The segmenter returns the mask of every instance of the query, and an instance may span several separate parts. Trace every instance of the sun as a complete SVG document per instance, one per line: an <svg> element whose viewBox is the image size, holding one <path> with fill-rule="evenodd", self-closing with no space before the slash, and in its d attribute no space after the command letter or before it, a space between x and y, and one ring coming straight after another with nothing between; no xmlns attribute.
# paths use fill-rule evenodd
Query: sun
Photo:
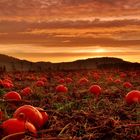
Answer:
<svg viewBox="0 0 140 140"><path fill-rule="evenodd" d="M106 52L106 50L101 48L97 49L94 51L97 53L102 53Z"/></svg>

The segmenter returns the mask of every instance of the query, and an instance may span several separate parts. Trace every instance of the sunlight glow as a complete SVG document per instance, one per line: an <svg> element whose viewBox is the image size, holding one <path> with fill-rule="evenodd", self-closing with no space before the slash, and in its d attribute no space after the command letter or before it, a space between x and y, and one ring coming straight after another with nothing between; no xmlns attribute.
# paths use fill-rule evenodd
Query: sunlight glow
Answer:
<svg viewBox="0 0 140 140"><path fill-rule="evenodd" d="M97 49L94 51L97 53L105 53L107 51L105 49L101 48Z"/></svg>

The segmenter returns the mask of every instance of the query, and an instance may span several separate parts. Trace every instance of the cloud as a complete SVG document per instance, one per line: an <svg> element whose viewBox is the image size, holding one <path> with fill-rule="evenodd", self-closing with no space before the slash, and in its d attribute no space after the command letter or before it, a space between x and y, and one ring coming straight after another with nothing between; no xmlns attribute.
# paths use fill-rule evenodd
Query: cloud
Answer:
<svg viewBox="0 0 140 140"><path fill-rule="evenodd" d="M129 46L133 45L134 46L138 46L140 43L140 20L136 19L105 20L95 19L93 20L75 20L77 21L69 20L61 20L41 22L37 22L31 21L33 22L25 21L12 21L6 20L0 21L0 42L6 44L4 43L23 44L36 44L46 46L65 46L63 47L70 46L98 46L96 45L105 46L115 46L113 47Z"/></svg>
<svg viewBox="0 0 140 140"><path fill-rule="evenodd" d="M36 45L54 47L74 47L78 46L82 47L89 46L98 46L107 47L105 46L112 47L119 47L126 46L124 47L133 46L139 46L140 42L139 38L138 40L135 39L131 40L131 38L126 40L127 39L118 39L103 37L83 37L79 36L73 37L56 37L52 35L48 36L49 35L21 35L11 36L13 35L7 37L7 35L2 35L2 37L0 39L1 44L32 44ZM70 41L65 41L68 40Z"/></svg>
<svg viewBox="0 0 140 140"><path fill-rule="evenodd" d="M128 16L132 15L139 16L140 14L140 1L138 0L124 0L126 1L118 0L68 0L19 0L1 0L0 3L0 15L1 19L15 19L15 18L19 20L45 20L71 18L100 17L100 16L104 17L113 16L117 17L120 16Z"/></svg>
<svg viewBox="0 0 140 140"><path fill-rule="evenodd" d="M125 30L125 27L130 26L134 27L139 27L140 25L140 20L136 19L131 19L113 20L105 20L96 19L92 20L75 20L77 21L69 20L61 21L61 20L41 22L37 22L19 21L10 21L6 20L0 21L0 33L9 33L26 32L30 32L35 30L39 30L43 29L43 30L47 29L51 30L49 29L96 29L107 28L105 29L114 28L119 28L123 27Z"/></svg>
<svg viewBox="0 0 140 140"><path fill-rule="evenodd" d="M84 52L86 53L81 53L75 52L77 53L18 53L19 55L24 56L41 57L39 56L46 57L71 57L86 56L91 56L89 57L94 56L92 57L101 55L106 56L112 56L125 55L123 56L128 55L132 56L139 55L139 52L134 52L130 53L124 52L113 52L99 53L101 54L94 52L90 52L88 53Z"/></svg>

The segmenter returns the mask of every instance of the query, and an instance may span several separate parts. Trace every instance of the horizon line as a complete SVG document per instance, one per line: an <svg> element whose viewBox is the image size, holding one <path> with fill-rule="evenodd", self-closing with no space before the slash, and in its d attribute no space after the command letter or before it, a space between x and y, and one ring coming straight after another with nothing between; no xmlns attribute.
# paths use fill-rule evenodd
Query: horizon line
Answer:
<svg viewBox="0 0 140 140"><path fill-rule="evenodd" d="M65 63L69 63L78 61L83 60L93 59L97 59L100 58L98 59L102 58L106 58L119 59L125 62L135 63L139 63L140 65L140 62L134 62L126 60L122 58L109 56L97 57L92 57L86 58L78 59L71 61L67 61L63 62L65 61L60 62L56 62L46 61L31 61L26 59L22 59L18 57L15 57L11 55L5 54L0 53L0 55L7 56L12 58L17 59L21 61L27 61L33 63L50 63L54 64Z"/></svg>

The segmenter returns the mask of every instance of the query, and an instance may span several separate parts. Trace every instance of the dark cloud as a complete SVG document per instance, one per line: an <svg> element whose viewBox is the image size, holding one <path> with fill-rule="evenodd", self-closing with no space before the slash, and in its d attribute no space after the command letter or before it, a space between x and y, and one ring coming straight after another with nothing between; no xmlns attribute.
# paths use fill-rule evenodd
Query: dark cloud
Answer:
<svg viewBox="0 0 140 140"><path fill-rule="evenodd" d="M3 43L8 43L8 44L12 43L17 44L15 43L22 44L38 44L46 46L92 46L96 45L107 46L117 46L115 47L122 46L128 46L132 45L137 46L140 44L140 29L139 31L140 25L140 20L134 19L113 20L105 21L95 19L95 20L88 21L90 20L79 20L75 21L71 20L59 21L43 22L39 22L17 21L0 21L0 42Z"/></svg>
<svg viewBox="0 0 140 140"><path fill-rule="evenodd" d="M84 29L88 28L92 29L101 28L109 28L120 27L131 26L140 26L140 20L134 19L127 19L119 20L105 21L101 21L96 19L94 20L79 20L75 21L71 20L59 21L60 20L55 21L45 22L36 22L18 21L9 21L3 20L5 21L0 21L0 33L6 32L4 33L9 33L14 32L12 33L20 32L24 32L31 31L39 29L69 29L73 28L78 29Z"/></svg>
<svg viewBox="0 0 140 140"><path fill-rule="evenodd" d="M87 20L83 20L71 21L70 20L64 21L57 21L49 22L35 23L34 25L34 22L31 26L34 28L50 28L48 29L53 28L77 28L75 29L80 28L96 28L98 27L103 28L101 27L105 28L103 27L107 28L118 27L122 27L130 25L140 25L140 20L133 20L135 19L131 20L132 19L128 20L130 19L119 20L105 21L101 21L96 19L91 21Z"/></svg>

